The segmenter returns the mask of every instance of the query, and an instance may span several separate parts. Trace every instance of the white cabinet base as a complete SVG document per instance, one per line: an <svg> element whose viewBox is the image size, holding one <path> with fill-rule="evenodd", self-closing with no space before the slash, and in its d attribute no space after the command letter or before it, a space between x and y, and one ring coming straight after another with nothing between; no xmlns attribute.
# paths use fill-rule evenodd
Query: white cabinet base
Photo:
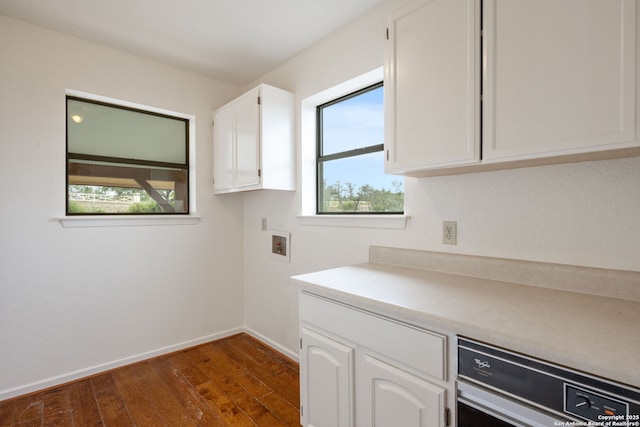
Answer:
<svg viewBox="0 0 640 427"><path fill-rule="evenodd" d="M299 300L301 349L300 363L301 421L304 427L444 427L445 423L447 387L444 367L446 363L446 337L414 326L301 291Z"/></svg>
<svg viewBox="0 0 640 427"><path fill-rule="evenodd" d="M399 426L410 427L445 426L444 413L446 389L433 384L368 355L363 356L363 377L360 385L364 390L361 415L362 425L377 427L394 427Z"/></svg>
<svg viewBox="0 0 640 427"><path fill-rule="evenodd" d="M354 349L304 327L301 330L301 337L303 344L301 355L301 383L305 386L301 387L301 401L305 402L301 416L302 425L309 426L324 426L347 427L353 426L353 400Z"/></svg>

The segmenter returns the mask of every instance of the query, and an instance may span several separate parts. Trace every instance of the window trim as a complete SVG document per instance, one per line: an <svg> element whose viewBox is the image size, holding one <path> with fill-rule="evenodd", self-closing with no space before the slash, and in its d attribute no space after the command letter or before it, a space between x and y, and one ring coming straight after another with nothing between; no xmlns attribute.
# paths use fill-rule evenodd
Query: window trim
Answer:
<svg viewBox="0 0 640 427"><path fill-rule="evenodd" d="M351 215L339 215L326 214L322 215L297 215L296 217L302 226L318 226L356 228L383 229L392 229L401 230L406 228L406 223L411 217L405 214L373 214Z"/></svg>
<svg viewBox="0 0 640 427"><path fill-rule="evenodd" d="M187 145L187 156L189 166L188 175L188 214L184 213L168 215L147 214L137 215L84 215L80 214L72 215L67 215L66 194L63 209L63 215L53 218L66 228L89 227L145 226L168 225L193 225L198 224L201 218L197 213L197 185L196 178L197 160L195 155L196 151L196 119L195 115L145 105L71 89L65 89L65 97L63 111L66 124L66 96L69 96L116 105L172 117L187 120L189 137ZM65 193L69 191L66 184L67 176L65 172ZM65 135L65 162L66 160L66 132Z"/></svg>
<svg viewBox="0 0 640 427"><path fill-rule="evenodd" d="M316 155L315 174L316 178L315 195L315 215L322 216L361 216L370 215L377 216L381 215L392 216L404 215L404 205L402 211L386 212L360 212L356 211L350 212L325 212L321 210L323 196L324 178L322 172L321 164L330 161L349 158L379 152L384 152L384 143L371 145L326 155L322 155L323 151L323 109L329 107L359 96L379 88L384 88L384 81L380 80L361 88L353 90L348 93L323 103L316 106L315 112L316 116Z"/></svg>
<svg viewBox="0 0 640 427"><path fill-rule="evenodd" d="M405 210L405 215L364 215L350 216L316 215L316 154L317 146L315 134L316 130L316 119L315 108L319 105L348 93L383 80L384 74L383 67L379 67L348 80L319 89L303 97L300 104L300 130L301 134L300 157L300 171L299 214L295 216L300 226L311 226L377 229L406 229L406 224L410 217Z"/></svg>
<svg viewBox="0 0 640 427"><path fill-rule="evenodd" d="M191 215L139 215L135 216L131 215L106 216L96 215L91 216L85 215L68 216L57 218L63 228L80 228L103 227L145 226L187 225L197 225L202 217Z"/></svg>
<svg viewBox="0 0 640 427"><path fill-rule="evenodd" d="M88 218L105 217L114 218L161 217L187 217L194 216L195 208L194 191L193 191L195 175L195 158L193 154L195 150L195 116L105 97L67 89L65 93L65 207L64 218ZM187 201L184 212L148 213L139 213L133 214L104 212L88 213L78 213L70 212L69 183L70 174L69 165L71 160L91 160L99 163L106 162L105 167L119 168L123 165L131 165L146 166L150 168L181 169L187 169L185 190ZM152 160L145 160L76 153L69 151L68 107L70 100L94 104L183 122L185 142L184 163L165 162ZM159 199L163 197L158 194Z"/></svg>

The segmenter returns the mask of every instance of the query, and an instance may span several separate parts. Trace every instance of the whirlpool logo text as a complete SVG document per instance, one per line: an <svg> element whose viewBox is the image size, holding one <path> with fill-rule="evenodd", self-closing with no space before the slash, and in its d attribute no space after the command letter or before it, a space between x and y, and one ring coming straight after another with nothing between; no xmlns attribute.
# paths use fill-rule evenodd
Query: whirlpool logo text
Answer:
<svg viewBox="0 0 640 427"><path fill-rule="evenodd" d="M485 368L489 368L491 367L489 361L483 361L479 359L475 358L477 359L474 359L478 368L482 369Z"/></svg>

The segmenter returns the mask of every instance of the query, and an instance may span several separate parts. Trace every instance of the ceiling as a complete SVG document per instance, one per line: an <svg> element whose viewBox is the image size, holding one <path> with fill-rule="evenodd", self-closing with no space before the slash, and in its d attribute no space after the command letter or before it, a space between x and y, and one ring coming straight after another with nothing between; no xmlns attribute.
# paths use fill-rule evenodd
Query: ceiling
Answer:
<svg viewBox="0 0 640 427"><path fill-rule="evenodd" d="M245 86L384 0L0 0L0 14L81 38L167 63L237 85Z"/></svg>

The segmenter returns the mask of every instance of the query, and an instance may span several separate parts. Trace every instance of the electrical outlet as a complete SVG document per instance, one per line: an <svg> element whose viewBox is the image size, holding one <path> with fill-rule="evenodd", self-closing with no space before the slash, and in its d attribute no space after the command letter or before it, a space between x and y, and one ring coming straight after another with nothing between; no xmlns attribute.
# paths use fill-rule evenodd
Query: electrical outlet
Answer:
<svg viewBox="0 0 640 427"><path fill-rule="evenodd" d="M457 245L457 221L443 221L443 244Z"/></svg>

